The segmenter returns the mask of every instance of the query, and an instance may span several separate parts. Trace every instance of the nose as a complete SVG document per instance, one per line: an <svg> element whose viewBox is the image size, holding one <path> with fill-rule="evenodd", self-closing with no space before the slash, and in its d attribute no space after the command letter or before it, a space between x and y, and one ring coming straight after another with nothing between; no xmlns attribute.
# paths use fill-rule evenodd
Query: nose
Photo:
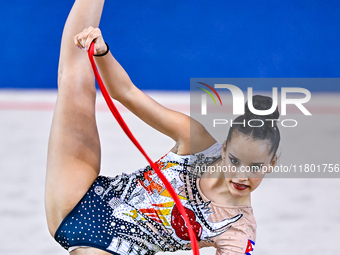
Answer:
<svg viewBox="0 0 340 255"><path fill-rule="evenodd" d="M236 178L240 179L238 180L240 181L244 181L248 179L247 174L245 171L240 171L240 170L239 168L236 174Z"/></svg>

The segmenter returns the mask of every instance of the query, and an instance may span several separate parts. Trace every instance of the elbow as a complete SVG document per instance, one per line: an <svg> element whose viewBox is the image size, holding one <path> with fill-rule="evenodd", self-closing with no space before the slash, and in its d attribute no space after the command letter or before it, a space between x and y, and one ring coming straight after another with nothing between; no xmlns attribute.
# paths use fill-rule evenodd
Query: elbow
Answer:
<svg viewBox="0 0 340 255"><path fill-rule="evenodd" d="M119 86L115 86L116 89L115 89L108 87L107 90L109 94L111 97L112 98L124 104L125 101L129 98L131 94L130 94L133 89L136 88L134 84L131 82L127 84L120 84Z"/></svg>

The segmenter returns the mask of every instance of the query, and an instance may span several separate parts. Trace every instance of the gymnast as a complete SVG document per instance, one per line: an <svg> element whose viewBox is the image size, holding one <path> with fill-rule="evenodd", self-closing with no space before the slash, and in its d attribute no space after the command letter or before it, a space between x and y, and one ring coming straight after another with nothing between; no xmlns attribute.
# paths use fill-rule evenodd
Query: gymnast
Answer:
<svg viewBox="0 0 340 255"><path fill-rule="evenodd" d="M226 140L222 144L218 143L200 123L186 115L163 107L136 87L120 64L116 61L102 35L99 25L105 0L76 0L67 19L62 36L58 74L58 94L49 139L45 196L46 215L49 231L56 241L72 255L87 254L143 255L169 251L190 250L191 246L187 227L177 207L165 186L149 165L129 174L123 173L112 177L100 176L101 151L95 116L95 106L96 92L94 77L87 54L90 44L94 41L96 66L111 97L117 100L147 124L174 140L174 146L171 150L164 148L164 156L155 162L172 185L185 208L200 248L207 247L216 247L216 255L238 254L251 254L255 246L256 232L256 224L251 203L251 194L260 184L265 174L260 168L264 167L275 166L277 159L276 153L280 142L280 135L277 125L265 119L278 119L279 115L278 109L270 116L258 116L251 113L246 103L246 113L236 118L235 122L247 122L251 119L262 119L266 124L261 127L252 127L248 125L233 125L230 129ZM272 102L271 97L253 96L254 107L259 110L270 109ZM222 168L226 166L231 166L238 170L234 172L212 171L198 171L202 169ZM251 168L249 172L239 171L243 167Z"/></svg>

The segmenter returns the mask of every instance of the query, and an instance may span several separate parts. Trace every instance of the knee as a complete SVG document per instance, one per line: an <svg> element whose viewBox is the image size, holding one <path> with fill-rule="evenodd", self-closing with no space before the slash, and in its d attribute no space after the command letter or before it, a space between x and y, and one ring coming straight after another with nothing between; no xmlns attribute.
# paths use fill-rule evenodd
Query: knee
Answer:
<svg viewBox="0 0 340 255"><path fill-rule="evenodd" d="M96 92L95 81L94 76L91 69L91 71L72 68L65 69L61 68L59 68L58 73L58 87L59 93L65 91L72 94L75 93L79 96L84 95L88 95L95 96Z"/></svg>

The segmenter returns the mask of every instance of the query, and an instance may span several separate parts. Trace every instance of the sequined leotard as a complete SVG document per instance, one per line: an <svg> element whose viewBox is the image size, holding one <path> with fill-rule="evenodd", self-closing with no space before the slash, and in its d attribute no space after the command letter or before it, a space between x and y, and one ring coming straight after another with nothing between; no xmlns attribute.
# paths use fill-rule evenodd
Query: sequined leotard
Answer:
<svg viewBox="0 0 340 255"><path fill-rule="evenodd" d="M131 174L121 174L112 178L99 176L82 199L61 223L55 234L55 239L66 249L70 251L80 246L95 247L116 255L137 255L154 254L161 251L191 250L190 241L186 225L167 189L151 167L147 166ZM256 229L256 224L251 206L222 206L208 200L200 190L198 176L193 166L208 164L220 157L222 145L217 143L201 153L184 156L170 152L157 161L158 166L172 185L185 208L197 238L200 248L214 246L217 250L217 255L238 254L251 254L255 245Z"/></svg>

